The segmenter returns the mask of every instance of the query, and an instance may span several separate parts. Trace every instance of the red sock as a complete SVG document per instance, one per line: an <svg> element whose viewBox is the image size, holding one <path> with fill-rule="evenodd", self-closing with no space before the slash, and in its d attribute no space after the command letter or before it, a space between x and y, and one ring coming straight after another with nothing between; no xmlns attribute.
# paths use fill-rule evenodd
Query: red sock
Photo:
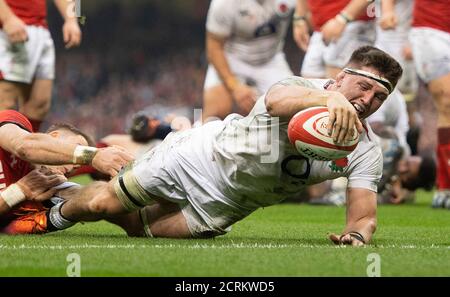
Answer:
<svg viewBox="0 0 450 297"><path fill-rule="evenodd" d="M28 118L31 124L32 124L33 132L39 132L40 127L42 123L42 120L37 120L29 118Z"/></svg>
<svg viewBox="0 0 450 297"><path fill-rule="evenodd" d="M450 190L450 127L443 128L438 128L438 136L437 157L437 190Z"/></svg>

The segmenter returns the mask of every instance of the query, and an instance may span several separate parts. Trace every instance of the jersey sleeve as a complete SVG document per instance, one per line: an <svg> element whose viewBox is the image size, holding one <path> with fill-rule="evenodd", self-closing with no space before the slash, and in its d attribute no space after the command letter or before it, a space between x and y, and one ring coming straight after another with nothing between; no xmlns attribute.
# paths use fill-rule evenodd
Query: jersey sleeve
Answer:
<svg viewBox="0 0 450 297"><path fill-rule="evenodd" d="M207 17L206 26L206 31L220 36L227 37L232 34L233 21L234 17L234 12L233 8L236 7L230 3L230 0L213 0L210 5Z"/></svg>
<svg viewBox="0 0 450 297"><path fill-rule="evenodd" d="M377 193L378 184L382 176L383 162L382 152L380 147L375 145L370 148L362 152L355 157L354 164L351 172L348 177L348 188L364 188L372 191Z"/></svg>
<svg viewBox="0 0 450 297"><path fill-rule="evenodd" d="M14 110L2 110L4 111L0 111L0 126L9 123L15 124L19 126L29 132L32 132L32 126L29 120L22 114Z"/></svg>
<svg viewBox="0 0 450 297"><path fill-rule="evenodd" d="M290 86L294 85L295 86L299 86L316 89L316 88L312 82L307 79L304 78L299 76L290 76L282 80L275 84L278 84L286 86Z"/></svg>

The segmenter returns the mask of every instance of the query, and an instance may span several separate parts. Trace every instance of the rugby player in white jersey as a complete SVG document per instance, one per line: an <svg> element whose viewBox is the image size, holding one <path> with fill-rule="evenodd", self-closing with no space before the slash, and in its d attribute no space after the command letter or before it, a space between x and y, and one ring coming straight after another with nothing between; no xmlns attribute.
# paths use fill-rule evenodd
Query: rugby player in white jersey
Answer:
<svg viewBox="0 0 450 297"><path fill-rule="evenodd" d="M283 52L284 39L288 28L295 5L295 0L213 0L209 8L206 25L206 51L209 64L204 84L203 103L203 121L216 117L223 119L232 112L235 105L238 112L245 115L251 110L258 96L263 94L276 82L292 74Z"/></svg>
<svg viewBox="0 0 450 297"><path fill-rule="evenodd" d="M309 185L343 176L348 177L347 223L340 236L333 234L329 237L336 243L362 245L369 242L376 227L377 184L382 173L382 155L373 133L363 120L377 110L395 86L402 73L401 66L390 56L378 49L368 46L356 50L346 68L333 80L310 80L293 76L276 83L265 95L260 97L249 115L245 117L235 114L230 115L223 121L214 121L197 128L169 135L161 144L122 170L117 177L109 182L98 182L59 195L70 200L51 208L49 215L52 230L64 229L78 221L92 221L107 218L122 226L129 235L183 238L212 237L226 233L234 223L244 218L260 207L270 206L298 193ZM327 106L330 112L330 134L338 144L349 138L355 126L361 135L358 146L336 170L338 165L330 161L319 161L302 157L289 142L287 135L288 121L299 111L312 106Z"/></svg>

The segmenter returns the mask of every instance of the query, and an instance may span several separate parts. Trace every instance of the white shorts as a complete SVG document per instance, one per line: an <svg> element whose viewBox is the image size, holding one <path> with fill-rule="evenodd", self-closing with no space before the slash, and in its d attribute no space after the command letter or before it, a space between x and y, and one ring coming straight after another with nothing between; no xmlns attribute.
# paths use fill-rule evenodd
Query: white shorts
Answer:
<svg viewBox="0 0 450 297"><path fill-rule="evenodd" d="M30 84L35 79L47 79L54 80L55 54L54 44L48 29L38 26L26 26L29 40L25 43L11 44L5 32L0 29L0 78L5 80Z"/></svg>
<svg viewBox="0 0 450 297"><path fill-rule="evenodd" d="M202 125L202 129L195 129L169 134L160 145L148 152L121 171L118 175L114 184L115 193L125 208L130 211L152 204L159 198L178 204L184 216L193 237L209 237L224 234L231 230L230 226L252 212L254 210L243 210L227 198L217 182L217 175L214 171L216 165L210 165L213 160L211 138L223 128L223 121L216 121ZM205 143L203 147L191 148L190 143ZM205 131L205 127L209 128L209 131Z"/></svg>
<svg viewBox="0 0 450 297"><path fill-rule="evenodd" d="M264 94L272 85L285 78L293 74L285 58L285 54L280 52L273 57L269 62L261 65L251 65L242 61L230 54L226 53L227 61L231 70L237 77L240 81L256 88L258 92L258 96ZM204 85L204 90L222 83L222 82L214 67L210 64L208 67Z"/></svg>
<svg viewBox="0 0 450 297"><path fill-rule="evenodd" d="M416 69L419 76L424 82L428 83L433 80L437 79L450 73L450 33L435 29L423 27L412 28L409 37L413 52Z"/></svg>
<svg viewBox="0 0 450 297"><path fill-rule="evenodd" d="M321 32L314 32L310 40L308 48L301 67L301 76L313 78L326 78L326 72L325 67L328 66L342 68L346 65L354 51L358 48L365 45L372 45L375 40L375 31L374 22L355 21L347 25L347 26L342 35L336 43L332 43L327 46L323 42Z"/></svg>

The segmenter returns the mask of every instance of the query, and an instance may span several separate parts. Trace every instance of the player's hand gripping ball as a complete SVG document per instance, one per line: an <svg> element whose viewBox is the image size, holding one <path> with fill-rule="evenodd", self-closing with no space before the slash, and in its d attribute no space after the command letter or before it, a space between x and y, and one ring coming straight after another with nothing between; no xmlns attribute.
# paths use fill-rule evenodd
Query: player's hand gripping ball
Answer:
<svg viewBox="0 0 450 297"><path fill-rule="evenodd" d="M345 157L355 149L359 140L359 134L355 127L354 136L350 141L337 144L334 142L332 137L328 135L327 128L329 117L329 113L327 107L312 107L296 113L290 121L288 127L288 136L290 141L296 148L299 153L305 157L324 161L340 159Z"/></svg>

